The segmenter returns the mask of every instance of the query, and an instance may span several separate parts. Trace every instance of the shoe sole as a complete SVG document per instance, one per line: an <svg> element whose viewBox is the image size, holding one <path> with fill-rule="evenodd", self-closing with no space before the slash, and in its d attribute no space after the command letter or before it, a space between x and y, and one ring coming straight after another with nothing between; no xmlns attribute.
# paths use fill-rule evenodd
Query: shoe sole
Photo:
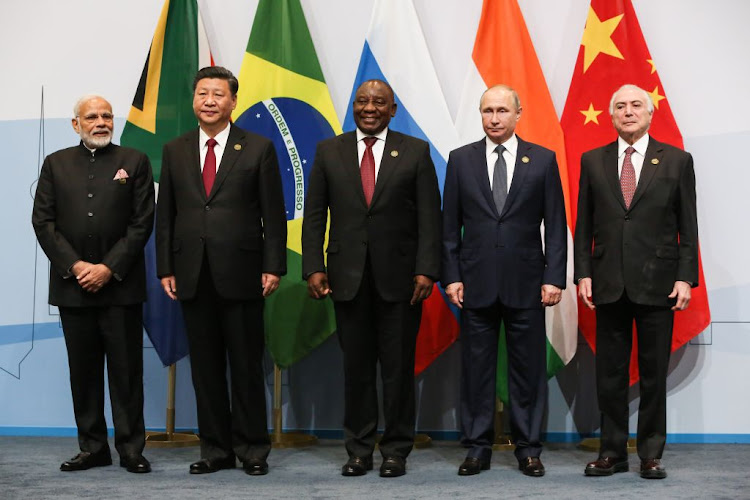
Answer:
<svg viewBox="0 0 750 500"><path fill-rule="evenodd" d="M94 464L84 467L64 467L62 464L60 467L60 471L69 472L74 472L79 471L88 470L92 468L99 467L112 466L111 460L109 463L102 463Z"/></svg>
<svg viewBox="0 0 750 500"><path fill-rule="evenodd" d="M586 476L600 477L605 476L610 476L615 473L626 472L629 470L629 465L626 461L625 463L620 463L613 465L613 467L609 469L586 468L584 472Z"/></svg>
<svg viewBox="0 0 750 500"><path fill-rule="evenodd" d="M647 471L641 471L640 475L641 475L642 478L647 479L663 479L667 477L667 475L666 471L657 471L649 470Z"/></svg>

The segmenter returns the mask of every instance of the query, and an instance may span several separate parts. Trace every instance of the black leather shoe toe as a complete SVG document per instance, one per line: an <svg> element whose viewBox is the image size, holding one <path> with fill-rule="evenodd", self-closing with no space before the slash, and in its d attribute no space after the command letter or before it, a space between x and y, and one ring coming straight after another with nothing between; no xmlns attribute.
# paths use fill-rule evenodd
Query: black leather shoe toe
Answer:
<svg viewBox="0 0 750 500"><path fill-rule="evenodd" d="M234 456L224 458L206 459L202 459L190 465L190 474L200 474L213 473L223 469L231 469L236 467L236 461Z"/></svg>
<svg viewBox="0 0 750 500"><path fill-rule="evenodd" d="M490 470L490 464L489 460L483 462L480 458L472 457L467 457L459 467L458 471L458 475L467 476L479 474L483 470Z"/></svg>
<svg viewBox="0 0 750 500"><path fill-rule="evenodd" d="M404 458L395 456L385 457L384 458L380 468L380 477L397 477L402 476L406 473L405 466L406 462Z"/></svg>
<svg viewBox="0 0 750 500"><path fill-rule="evenodd" d="M341 474L344 476L358 476L365 475L366 472L373 469L373 461L371 456L363 458L357 457L351 457L342 468Z"/></svg>
<svg viewBox="0 0 750 500"><path fill-rule="evenodd" d="M246 474L251 475L266 475L268 472L268 465L266 460L261 458L255 459L247 459L243 464L243 468Z"/></svg>
<svg viewBox="0 0 750 500"><path fill-rule="evenodd" d="M120 466L126 468L128 472L135 473L147 473L151 472L151 466L149 462L146 458L141 455L132 455L130 456L125 456L120 458Z"/></svg>
<svg viewBox="0 0 750 500"><path fill-rule="evenodd" d="M81 452L71 459L62 463L60 467L60 471L73 471L86 470L94 467L107 466L112 464L112 461L110 453L108 449L95 453Z"/></svg>

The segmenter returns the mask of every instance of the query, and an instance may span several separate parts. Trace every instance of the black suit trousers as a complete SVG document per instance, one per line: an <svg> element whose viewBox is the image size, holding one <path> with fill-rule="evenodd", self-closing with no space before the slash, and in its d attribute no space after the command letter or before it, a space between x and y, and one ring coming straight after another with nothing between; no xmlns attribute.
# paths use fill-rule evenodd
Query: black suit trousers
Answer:
<svg viewBox="0 0 750 500"><path fill-rule="evenodd" d="M104 414L104 366L106 362L113 421L115 432L115 446L120 456L141 454L145 444L145 431L143 415L143 346L142 303L132 305L87 307L59 307L60 314L68 355L71 389L79 443L81 451L93 453L109 451L107 436L107 426Z"/></svg>
<svg viewBox="0 0 750 500"><path fill-rule="evenodd" d="M382 455L406 458L413 447L415 428L415 403L414 372L416 340L421 318L421 303L413 306L408 301L390 302L383 300L376 288L368 260L360 287L353 300L334 302L339 342L343 351L345 386L345 413L344 418L345 444L349 456L366 457L372 455L376 442L376 435L378 424L377 365L379 360L380 365L383 396L384 432L379 445Z"/></svg>
<svg viewBox="0 0 750 500"><path fill-rule="evenodd" d="M508 308L499 302L487 308L464 309L461 314L461 337L462 363L461 410L462 444L470 448L468 456L490 461L494 439L494 426L498 341L501 321L505 326L508 361L509 410L512 439L516 446L515 455L518 460L540 456L542 448L541 437L543 419L547 396L545 315L543 308L527 309Z"/></svg>
<svg viewBox="0 0 750 500"><path fill-rule="evenodd" d="M600 457L626 457L629 415L628 404L629 374L634 320L637 331L638 362L640 377L640 398L637 437L637 451L641 459L661 458L666 439L666 406L667 378L671 347L674 314L669 307L640 305L632 302L625 293L616 303L596 305L596 366L598 402L601 413L601 440Z"/></svg>
<svg viewBox="0 0 750 500"><path fill-rule="evenodd" d="M264 300L231 300L221 297L216 291L207 260L204 255L195 298L182 302L190 355L192 379L195 392L202 458L213 459L237 456L243 462L252 458L267 458L271 448L268 433L263 357L265 344L263 314ZM229 363L231 389L227 381L227 359Z"/></svg>

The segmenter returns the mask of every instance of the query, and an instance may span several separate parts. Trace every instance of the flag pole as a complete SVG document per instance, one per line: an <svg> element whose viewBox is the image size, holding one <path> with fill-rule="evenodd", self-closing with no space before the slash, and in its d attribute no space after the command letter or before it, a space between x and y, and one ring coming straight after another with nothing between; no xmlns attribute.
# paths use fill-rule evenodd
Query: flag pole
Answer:
<svg viewBox="0 0 750 500"><path fill-rule="evenodd" d="M493 445L493 450L501 450L505 451L514 449L514 446L509 435L505 434L504 429L504 406L500 398L496 398L496 409L494 425L495 431L495 437Z"/></svg>
<svg viewBox="0 0 750 500"><path fill-rule="evenodd" d="M283 425L282 402L282 371L278 365L274 364L274 381L273 404L272 416L273 418L273 431L270 437L273 448L296 448L309 446L317 443L317 437L313 435L299 432L283 432Z"/></svg>
<svg viewBox="0 0 750 500"><path fill-rule="evenodd" d="M600 438L593 437L582 439L578 445L578 448L586 451L597 452L600 450L601 440ZM628 438L627 445L627 452L632 454L637 451L635 438Z"/></svg>
<svg viewBox="0 0 750 500"><path fill-rule="evenodd" d="M199 437L193 433L179 433L175 432L175 403L176 381L176 365L173 363L168 367L166 421L166 432L146 432L146 447L153 448L176 448L196 446L200 443Z"/></svg>

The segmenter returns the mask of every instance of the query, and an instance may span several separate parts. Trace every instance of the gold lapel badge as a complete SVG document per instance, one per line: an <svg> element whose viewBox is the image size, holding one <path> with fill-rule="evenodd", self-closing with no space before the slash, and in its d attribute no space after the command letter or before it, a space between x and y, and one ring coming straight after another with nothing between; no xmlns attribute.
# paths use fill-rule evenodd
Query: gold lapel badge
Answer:
<svg viewBox="0 0 750 500"><path fill-rule="evenodd" d="M235 143L234 148L236 151L240 151L242 148L241 144L236 144Z"/></svg>
<svg viewBox="0 0 750 500"><path fill-rule="evenodd" d="M118 183L122 184L126 184L127 180L126 178L121 178L117 180L120 182Z"/></svg>
<svg viewBox="0 0 750 500"><path fill-rule="evenodd" d="M392 150L390 154L394 158L398 156L399 154L397 150Z"/></svg>
<svg viewBox="0 0 750 500"><path fill-rule="evenodd" d="M659 164L659 160L657 158L653 158L651 161L651 162L653 165L657 165Z"/></svg>
<svg viewBox="0 0 750 500"><path fill-rule="evenodd" d="M530 162L530 158L527 156L523 156L521 159L522 162L524 163L528 163Z"/></svg>

